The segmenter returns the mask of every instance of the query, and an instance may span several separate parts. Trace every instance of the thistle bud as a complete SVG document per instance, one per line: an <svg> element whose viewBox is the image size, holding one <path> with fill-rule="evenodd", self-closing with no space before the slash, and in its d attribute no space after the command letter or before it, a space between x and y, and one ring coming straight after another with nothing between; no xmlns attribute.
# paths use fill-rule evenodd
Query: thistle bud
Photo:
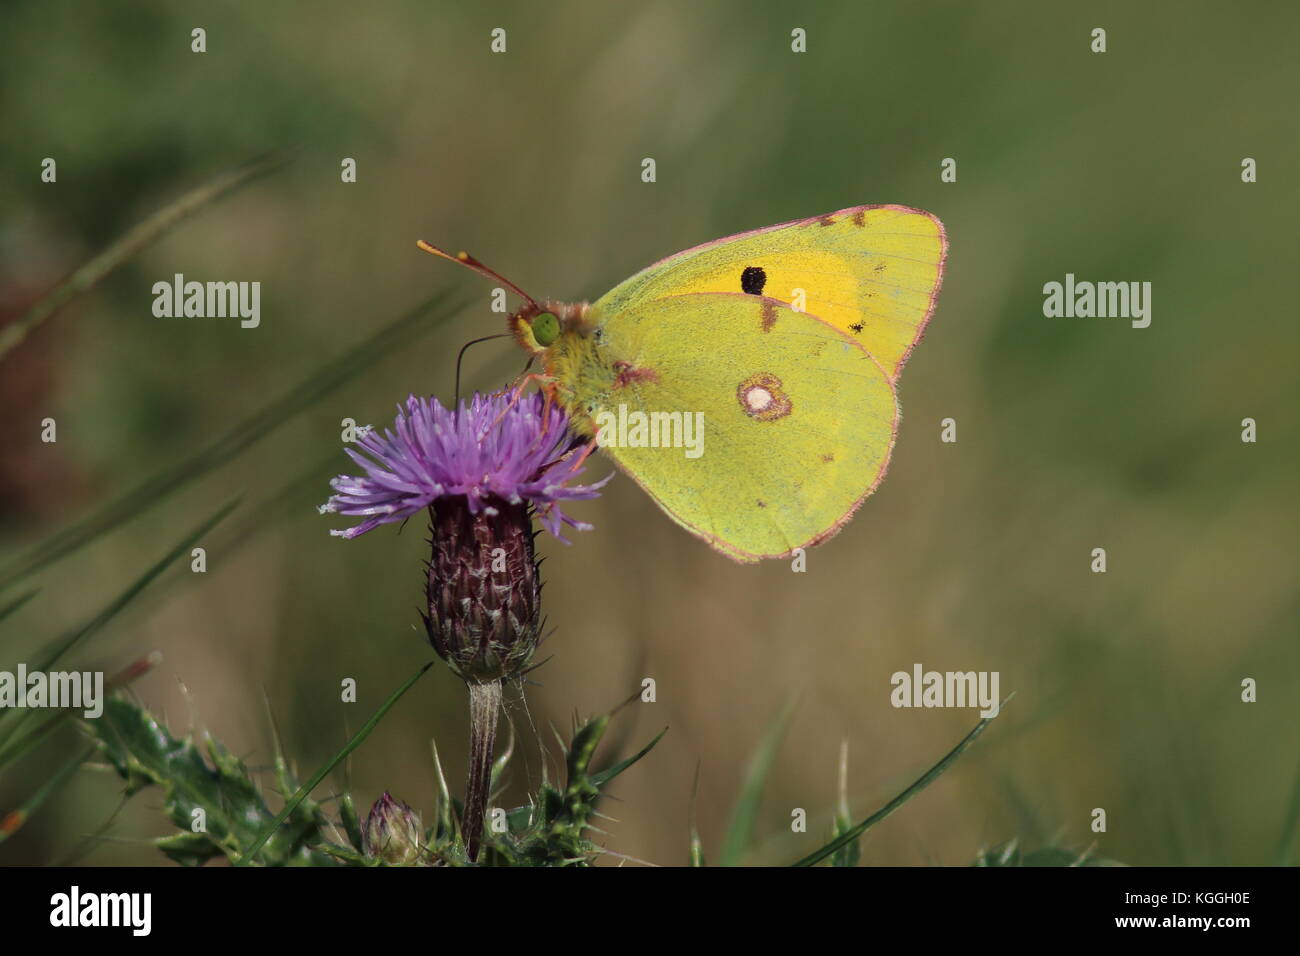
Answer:
<svg viewBox="0 0 1300 956"><path fill-rule="evenodd" d="M407 804L394 798L386 791L373 805L362 827L362 849L365 856L391 866L413 866L427 861L427 853L424 846L423 831L419 815Z"/></svg>

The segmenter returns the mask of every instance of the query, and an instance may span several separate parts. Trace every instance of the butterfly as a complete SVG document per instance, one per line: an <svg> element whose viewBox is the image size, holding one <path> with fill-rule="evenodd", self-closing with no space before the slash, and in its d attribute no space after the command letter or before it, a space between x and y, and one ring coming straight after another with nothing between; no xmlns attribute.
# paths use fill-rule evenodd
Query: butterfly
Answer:
<svg viewBox="0 0 1300 956"><path fill-rule="evenodd" d="M595 439L676 523L740 563L784 557L834 536L884 478L900 423L897 379L934 311L948 251L944 226L930 213L899 205L867 205L745 232L690 248L646 267L592 303L537 301L464 252L453 256L421 240L418 246L505 284L527 303L509 318L509 333L543 368L533 376L565 410L578 434Z"/></svg>

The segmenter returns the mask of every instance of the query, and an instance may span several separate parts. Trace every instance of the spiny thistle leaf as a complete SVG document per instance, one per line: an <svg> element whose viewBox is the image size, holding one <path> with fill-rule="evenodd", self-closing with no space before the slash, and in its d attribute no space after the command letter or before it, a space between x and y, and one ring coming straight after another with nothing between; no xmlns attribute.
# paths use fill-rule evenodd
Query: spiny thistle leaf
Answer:
<svg viewBox="0 0 1300 956"><path fill-rule="evenodd" d="M108 698L101 717L83 724L98 740L100 751L126 782L128 795L150 786L162 787L165 813L182 832L161 840L158 845L171 859L196 866L219 855L238 862L245 846L275 819L243 763L211 736L205 740L208 761L190 738L176 739L148 712L123 696ZM284 824L257 851L256 861L264 865L333 865L335 861L316 847L324 842L323 829L328 822L317 804L303 799L292 808ZM192 828L201 817L206 831L195 833Z"/></svg>
<svg viewBox="0 0 1300 956"><path fill-rule="evenodd" d="M0 738L0 767L12 762L49 737L79 711L77 707L65 707L56 711L23 735L11 734ZM156 651L137 660L105 682L105 690L111 691L124 687L153 668L162 657Z"/></svg>
<svg viewBox="0 0 1300 956"><path fill-rule="evenodd" d="M511 809L506 814L507 833L499 833L489 828L480 858L480 864L504 866L555 866L588 865L601 850L585 837L603 786L650 751L662 736L662 732L636 754L599 773L590 773L590 764L610 721L610 714L602 714L581 725L565 749L566 780L563 790L544 781L531 805Z"/></svg>
<svg viewBox="0 0 1300 956"><path fill-rule="evenodd" d="M635 754L602 771L592 775L591 780L595 786L601 787L610 782L643 758L652 750L668 731L666 726L648 744Z"/></svg>
<svg viewBox="0 0 1300 956"><path fill-rule="evenodd" d="M356 811L353 796L349 793L343 793L339 798L340 816L345 832L352 847L360 853L362 849L362 836L359 817Z"/></svg>

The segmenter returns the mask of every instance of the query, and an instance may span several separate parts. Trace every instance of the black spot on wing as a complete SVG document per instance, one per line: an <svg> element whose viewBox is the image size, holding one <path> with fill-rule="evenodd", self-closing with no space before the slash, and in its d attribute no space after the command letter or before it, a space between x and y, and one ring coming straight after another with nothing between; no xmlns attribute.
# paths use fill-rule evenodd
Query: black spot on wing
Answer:
<svg viewBox="0 0 1300 956"><path fill-rule="evenodd" d="M761 267L749 266L742 271L741 278L741 288L744 293L755 295L761 295L767 279L766 273Z"/></svg>

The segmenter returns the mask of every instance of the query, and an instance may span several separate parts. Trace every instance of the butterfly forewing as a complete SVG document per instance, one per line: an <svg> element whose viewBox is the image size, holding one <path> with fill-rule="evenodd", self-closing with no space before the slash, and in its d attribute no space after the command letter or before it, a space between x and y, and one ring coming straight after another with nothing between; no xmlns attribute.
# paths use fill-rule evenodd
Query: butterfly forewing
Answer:
<svg viewBox="0 0 1300 956"><path fill-rule="evenodd" d="M698 246L657 262L613 289L595 304L599 314L614 316L658 299L690 293L719 292L769 297L816 316L852 337L874 356L891 379L896 379L931 315L941 282L947 246L943 225L931 214L905 206L857 206L830 214L743 233Z"/></svg>

